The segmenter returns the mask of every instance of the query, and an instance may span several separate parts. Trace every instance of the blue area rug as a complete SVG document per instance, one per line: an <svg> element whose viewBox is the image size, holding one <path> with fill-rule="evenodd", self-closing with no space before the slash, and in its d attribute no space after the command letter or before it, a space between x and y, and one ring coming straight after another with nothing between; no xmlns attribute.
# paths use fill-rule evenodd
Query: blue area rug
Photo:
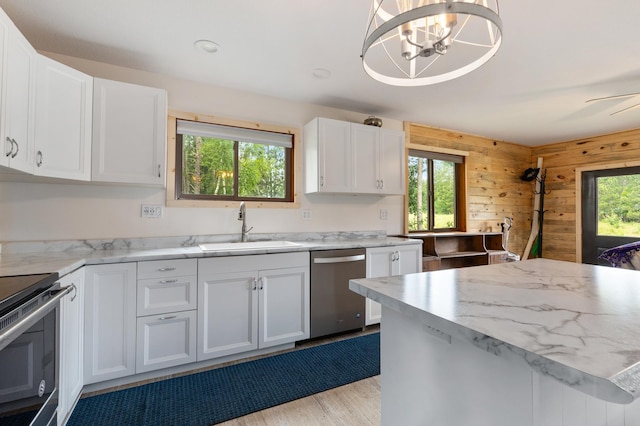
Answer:
<svg viewBox="0 0 640 426"><path fill-rule="evenodd" d="M85 425L129 425L182 425L205 426L221 422L380 374L379 332L367 335L294 351L194 374L82 399L78 403L69 421L68 426Z"/></svg>

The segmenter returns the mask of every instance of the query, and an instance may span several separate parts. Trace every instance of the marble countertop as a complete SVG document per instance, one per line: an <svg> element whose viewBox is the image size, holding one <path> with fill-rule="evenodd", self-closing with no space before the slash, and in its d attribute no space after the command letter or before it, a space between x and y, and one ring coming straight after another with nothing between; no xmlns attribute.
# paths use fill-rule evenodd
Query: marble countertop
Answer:
<svg viewBox="0 0 640 426"><path fill-rule="evenodd" d="M350 289L423 323L430 332L443 333L467 341L480 348L503 358L526 364L539 373L553 378L594 397L616 403L629 403L640 396L640 273L636 271L544 259L532 259L526 261L429 272L383 278L350 280Z"/></svg>
<svg viewBox="0 0 640 426"><path fill-rule="evenodd" d="M258 248L238 250L203 251L197 246L202 243L220 242L216 239L196 237L182 237L158 239L137 239L105 240L41 243L26 243L27 248L11 247L6 251L3 243L3 251L0 257L0 276L7 276L58 272L61 276L69 273L85 265L131 262L154 260L249 255L303 251L379 247L410 244L421 244L421 241L398 237L390 237L374 233L330 233L332 234L294 235L273 235L273 240L289 240L298 243L296 247Z"/></svg>

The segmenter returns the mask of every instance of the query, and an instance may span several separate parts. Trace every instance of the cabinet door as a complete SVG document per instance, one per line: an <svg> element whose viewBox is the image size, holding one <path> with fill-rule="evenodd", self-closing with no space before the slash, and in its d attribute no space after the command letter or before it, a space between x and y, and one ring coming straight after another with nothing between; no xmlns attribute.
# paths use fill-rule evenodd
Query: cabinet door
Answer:
<svg viewBox="0 0 640 426"><path fill-rule="evenodd" d="M85 323L84 346L84 383L88 384L135 374L136 326L136 263L114 264L87 266L85 278Z"/></svg>
<svg viewBox="0 0 640 426"><path fill-rule="evenodd" d="M350 138L350 123L334 120L319 118L318 129L318 134L319 192L342 193L346 193L351 192L351 161Z"/></svg>
<svg viewBox="0 0 640 426"><path fill-rule="evenodd" d="M260 316L259 347L263 348L303 340L309 338L310 322L309 308L310 304L310 281L308 268L300 267L269 270L260 272L258 283L260 297L259 310Z"/></svg>
<svg viewBox="0 0 640 426"><path fill-rule="evenodd" d="M384 277L393 275L393 266L396 264L393 262L395 251L395 247L381 247L377 248L369 248L366 252L366 277L371 278ZM379 303L367 298L365 309L365 324L370 325L380 323L382 309Z"/></svg>
<svg viewBox="0 0 640 426"><path fill-rule="evenodd" d="M6 45L7 51L5 58L3 91L5 97L3 102L4 132L3 140L11 145L8 164L11 168L29 173L33 172L34 113L35 101L35 86L36 51L14 25L10 24L8 28L8 41ZM6 143L4 148L9 149ZM9 152L5 149L5 155Z"/></svg>
<svg viewBox="0 0 640 426"><path fill-rule="evenodd" d="M141 316L181 311L193 310L197 308L197 278L195 275L184 277L154 278L143 280L138 280L137 289L137 314Z"/></svg>
<svg viewBox="0 0 640 426"><path fill-rule="evenodd" d="M34 174L44 176L90 181L91 176L90 168L91 162L92 103L93 93L93 78L85 74L38 54L36 86L35 152L35 165Z"/></svg>
<svg viewBox="0 0 640 426"><path fill-rule="evenodd" d="M183 364L196 361L196 310L191 311L141 317L137 319L137 336L136 373L140 373Z"/></svg>
<svg viewBox="0 0 640 426"><path fill-rule="evenodd" d="M92 181L125 183L165 186L167 98L164 90L96 78L94 84L93 131L92 158Z"/></svg>
<svg viewBox="0 0 640 426"><path fill-rule="evenodd" d="M421 271L421 245L403 245L401 246L380 247L367 249L366 258L367 278L374 278L413 273ZM379 323L381 319L381 304L366 298L366 325Z"/></svg>
<svg viewBox="0 0 640 426"><path fill-rule="evenodd" d="M380 137L378 165L379 169L378 175L380 180L380 192L386 195L401 195L405 194L405 164L406 160L405 155L404 132L384 129L380 129Z"/></svg>
<svg viewBox="0 0 640 426"><path fill-rule="evenodd" d="M398 254L396 263L397 265L397 271L394 275L401 275L413 273L422 272L422 254L421 245L407 245L405 246L397 246L396 250Z"/></svg>
<svg viewBox="0 0 640 426"><path fill-rule="evenodd" d="M75 290L62 299L60 311L60 347L59 402L57 419L59 425L65 424L67 419L79 397L83 386L83 361L84 305L84 268L59 279L62 287L74 286Z"/></svg>
<svg viewBox="0 0 640 426"><path fill-rule="evenodd" d="M394 254L396 250L396 246L390 246L388 247L382 247L370 248L366 250L366 264L367 272L366 277L371 278L384 277L393 275Z"/></svg>
<svg viewBox="0 0 640 426"><path fill-rule="evenodd" d="M357 193L380 193L382 184L378 172L378 150L380 129L376 127L351 123L351 141L352 163L352 192Z"/></svg>
<svg viewBox="0 0 640 426"><path fill-rule="evenodd" d="M6 132L3 124L4 120L4 113L6 106L6 91L4 87L6 84L6 55L7 51L6 47L8 36L9 27L13 25L13 24L5 13L0 8L0 92L0 117L2 117L2 121L0 121L0 166L8 166L12 153L13 145L6 137Z"/></svg>
<svg viewBox="0 0 640 426"><path fill-rule="evenodd" d="M248 271L235 273L207 274L198 277L198 353L197 357L198 361L244 352L258 348L257 332L258 322L257 310L258 302L257 271ZM224 262L224 258L214 260ZM215 259L206 259L210 262Z"/></svg>

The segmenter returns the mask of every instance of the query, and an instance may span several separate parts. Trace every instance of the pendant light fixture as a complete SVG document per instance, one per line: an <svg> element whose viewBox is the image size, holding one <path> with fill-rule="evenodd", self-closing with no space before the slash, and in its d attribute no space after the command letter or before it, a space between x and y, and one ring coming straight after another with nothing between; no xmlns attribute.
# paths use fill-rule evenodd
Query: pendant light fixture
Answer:
<svg viewBox="0 0 640 426"><path fill-rule="evenodd" d="M502 22L499 15L498 0L386 0L372 0L372 7L361 56L366 73L374 79L386 84L398 86L419 86L439 83L462 76L478 68L494 56L502 43Z"/></svg>

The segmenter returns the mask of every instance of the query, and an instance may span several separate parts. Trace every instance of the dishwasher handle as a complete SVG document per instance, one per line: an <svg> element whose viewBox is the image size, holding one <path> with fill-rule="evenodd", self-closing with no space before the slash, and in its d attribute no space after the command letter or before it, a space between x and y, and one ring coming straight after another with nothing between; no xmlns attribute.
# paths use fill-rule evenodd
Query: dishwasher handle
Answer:
<svg viewBox="0 0 640 426"><path fill-rule="evenodd" d="M358 255L336 257L314 258L313 262L316 264L322 264L343 263L361 261L365 260L365 254L360 254Z"/></svg>

